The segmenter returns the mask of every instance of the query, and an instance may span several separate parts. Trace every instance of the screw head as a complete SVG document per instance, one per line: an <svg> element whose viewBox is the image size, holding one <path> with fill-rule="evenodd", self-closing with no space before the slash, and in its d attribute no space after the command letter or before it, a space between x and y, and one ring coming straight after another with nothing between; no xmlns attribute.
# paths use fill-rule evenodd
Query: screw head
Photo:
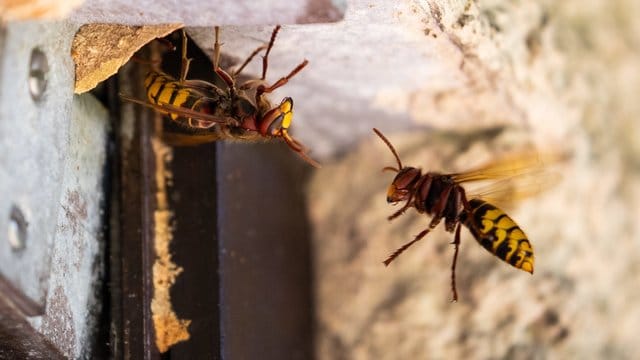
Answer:
<svg viewBox="0 0 640 360"><path fill-rule="evenodd" d="M19 251L24 249L26 245L27 235L27 231L28 223L25 218L23 213L18 207L14 205L11 209L9 222L8 235L8 239L11 249L15 252Z"/></svg>
<svg viewBox="0 0 640 360"><path fill-rule="evenodd" d="M37 101L41 99L46 89L47 81L47 74L49 69L46 55L40 49L34 48L31 53L28 82L29 90L31 96L34 101Z"/></svg>

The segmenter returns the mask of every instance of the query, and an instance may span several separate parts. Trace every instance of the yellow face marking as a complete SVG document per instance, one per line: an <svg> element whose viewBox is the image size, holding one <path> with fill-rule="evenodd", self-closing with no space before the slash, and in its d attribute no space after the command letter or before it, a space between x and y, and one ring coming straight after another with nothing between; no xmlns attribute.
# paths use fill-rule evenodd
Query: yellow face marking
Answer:
<svg viewBox="0 0 640 360"><path fill-rule="evenodd" d="M396 191L396 186L392 184L388 187L387 196L388 199L392 198Z"/></svg>
<svg viewBox="0 0 640 360"><path fill-rule="evenodd" d="M279 107L281 112L285 113L293 111L292 110L293 104L291 99L289 98L287 98L283 100Z"/></svg>
<svg viewBox="0 0 640 360"><path fill-rule="evenodd" d="M292 121L293 116L293 112L292 110L293 104L291 99L287 98L280 104L279 109L284 115L281 125L283 129L288 129Z"/></svg>
<svg viewBox="0 0 640 360"><path fill-rule="evenodd" d="M282 123L282 128L284 129L288 129L292 121L293 116L293 112L288 112L290 113L285 113L284 116Z"/></svg>

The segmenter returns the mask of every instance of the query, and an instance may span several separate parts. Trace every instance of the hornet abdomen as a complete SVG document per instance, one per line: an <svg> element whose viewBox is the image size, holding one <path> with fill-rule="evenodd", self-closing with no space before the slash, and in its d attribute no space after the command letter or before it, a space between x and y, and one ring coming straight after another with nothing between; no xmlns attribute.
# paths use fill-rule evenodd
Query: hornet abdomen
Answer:
<svg viewBox="0 0 640 360"><path fill-rule="evenodd" d="M487 250L499 258L515 267L533 274L534 264L534 258L532 246L524 232L504 211L480 199L471 199L469 202L471 209L461 214L461 220L469 229L478 242Z"/></svg>
<svg viewBox="0 0 640 360"><path fill-rule="evenodd" d="M194 80L187 80L182 84L172 77L166 74L154 71L150 71L145 80L145 87L148 99L152 104L161 105L169 105L180 108L201 112L212 115L225 116L229 116L228 101L222 93L213 85L200 80L196 85ZM176 121L181 115L175 112L167 111L166 114L170 116L172 120Z"/></svg>

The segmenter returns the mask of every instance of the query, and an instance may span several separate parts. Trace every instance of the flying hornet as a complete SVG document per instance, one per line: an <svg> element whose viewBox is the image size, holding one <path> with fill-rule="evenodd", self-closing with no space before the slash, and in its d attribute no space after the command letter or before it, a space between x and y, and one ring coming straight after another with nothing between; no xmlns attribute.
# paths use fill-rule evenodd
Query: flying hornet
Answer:
<svg viewBox="0 0 640 360"><path fill-rule="evenodd" d="M413 207L420 213L424 213L432 217L428 227L390 255L383 263L387 266L408 248L423 238L443 220L446 232L455 233L453 243L455 247L451 269L451 281L452 301L458 301L455 273L462 225L466 226L481 246L500 259L514 267L533 274L534 268L534 254L532 246L523 230L502 210L482 198L499 198L502 191L512 197L525 197L536 193L558 178L551 176L543 179L534 186L524 186L519 189L506 189L509 179L521 175L534 175L540 170L541 159L533 154L523 154L498 160L468 172L445 174L434 172L422 173L420 169L403 165L396 151L388 139L378 129L372 129L389 148L397 161L397 167L385 167L382 171L389 170L397 173L387 190L387 202L395 204L404 201L404 206L387 218L391 220L403 214L408 209ZM485 180L503 180L479 190L480 195L467 195L463 183L479 181ZM557 161L554 157L549 156L546 160Z"/></svg>
<svg viewBox="0 0 640 360"><path fill-rule="evenodd" d="M276 107L271 104L266 95L283 86L309 63L306 59L296 66L290 73L271 84L266 81L268 58L281 26L274 27L268 46L259 46L235 71L225 71L219 66L221 49L219 38L219 27L215 26L215 39L213 61L214 72L224 85L220 86L203 80L187 79L191 59L187 58L187 37L182 29L181 70L179 80L158 70L151 70L146 77L144 84L147 94L147 101L140 100L121 94L123 99L151 108L168 117L185 133L164 134L164 139L175 145L194 145L223 139L252 141L266 139L281 139L305 161L315 167L321 166L307 155L307 149L289 134L289 130L293 117L293 100L289 97L284 98ZM266 49L262 63L262 76L258 79L250 79L239 85L235 82L241 72L255 56Z"/></svg>

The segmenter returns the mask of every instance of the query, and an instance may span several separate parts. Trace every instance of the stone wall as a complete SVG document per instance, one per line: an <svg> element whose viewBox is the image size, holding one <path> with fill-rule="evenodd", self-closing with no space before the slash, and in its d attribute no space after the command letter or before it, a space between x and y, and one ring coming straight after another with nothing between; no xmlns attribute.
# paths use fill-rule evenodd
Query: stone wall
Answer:
<svg viewBox="0 0 640 360"><path fill-rule="evenodd" d="M307 196L314 229L317 319L317 351L320 359L589 358L632 358L640 352L636 337L640 324L640 266L640 155L637 94L640 89L640 25L633 19L640 5L632 1L493 1L405 1L411 11L393 15L396 26L423 29L422 51L432 53L437 61L459 69L456 83L435 80L407 96L399 116L409 114L411 131L400 130L391 122L384 131L396 147L404 164L437 171L464 171L480 163L531 145L542 151L570 152L572 157L553 169L563 179L545 192L505 210L524 228L535 249L536 265L533 276L510 267L486 252L464 228L457 270L459 302L450 303L451 236L440 227L385 268L381 261L428 225L429 218L412 210L390 223L385 218L397 209L385 203L386 189L394 175L380 169L396 164L390 152L372 132L343 156L336 157L313 176Z"/></svg>

